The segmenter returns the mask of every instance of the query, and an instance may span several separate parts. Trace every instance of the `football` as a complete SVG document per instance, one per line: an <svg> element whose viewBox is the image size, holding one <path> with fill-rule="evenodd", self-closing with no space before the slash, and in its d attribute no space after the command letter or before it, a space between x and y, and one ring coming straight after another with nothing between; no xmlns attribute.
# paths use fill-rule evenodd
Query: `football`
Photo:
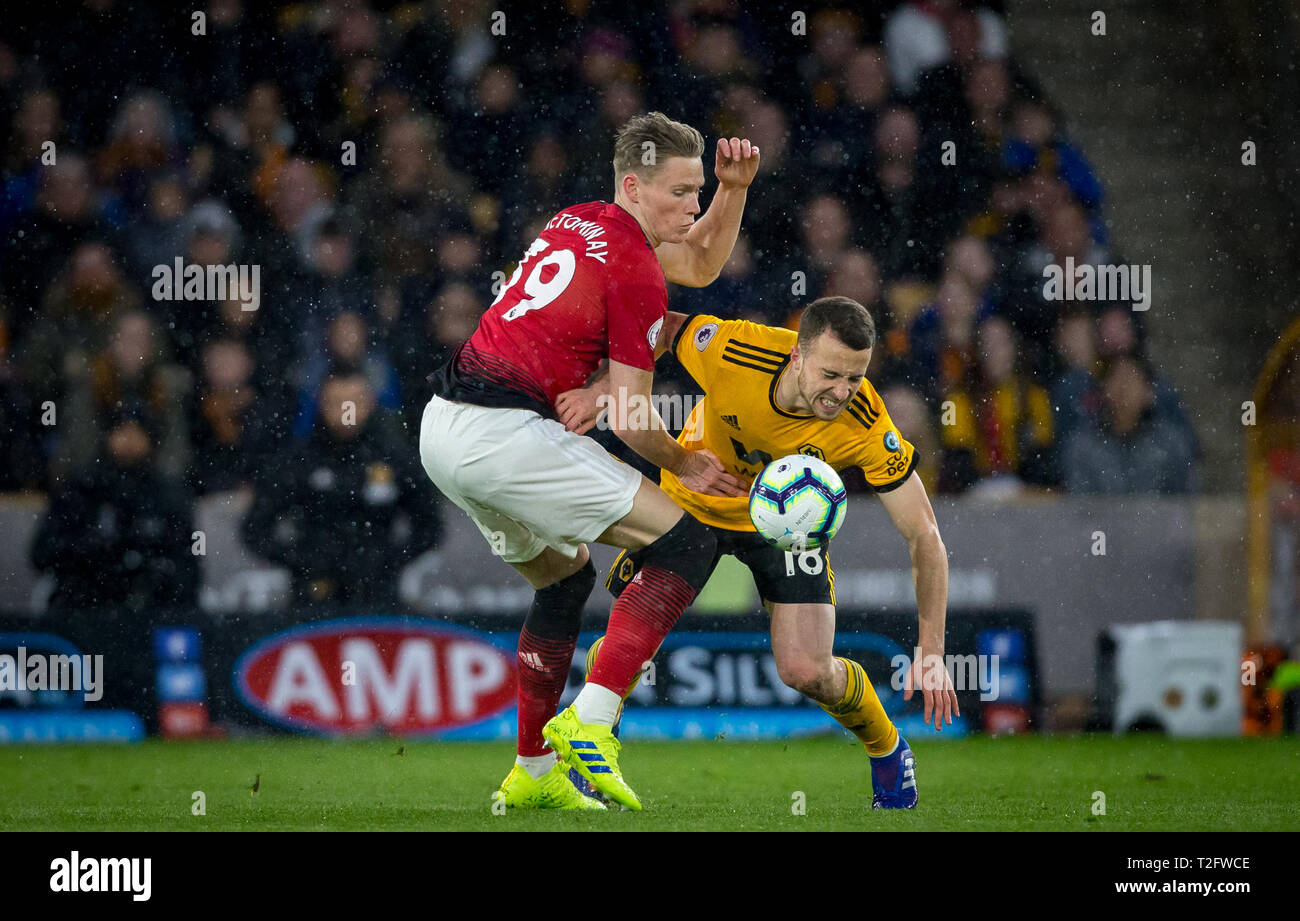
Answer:
<svg viewBox="0 0 1300 921"><path fill-rule="evenodd" d="M842 525L846 509L846 491L838 474L825 462L812 456L797 454L781 458L769 464L754 481L749 494L749 512L751 520L760 535L770 543L785 550L798 551L815 549L828 543Z"/></svg>

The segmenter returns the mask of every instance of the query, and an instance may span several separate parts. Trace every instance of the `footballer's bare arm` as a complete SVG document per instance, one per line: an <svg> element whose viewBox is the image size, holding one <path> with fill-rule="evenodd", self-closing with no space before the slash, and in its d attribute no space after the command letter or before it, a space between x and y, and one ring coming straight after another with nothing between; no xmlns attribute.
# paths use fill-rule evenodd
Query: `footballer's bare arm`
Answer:
<svg viewBox="0 0 1300 921"><path fill-rule="evenodd" d="M940 534L931 504L918 474L914 470L900 487L878 495L897 529L907 542L911 561L918 608L918 642L920 654L908 673L904 697L910 700L914 686L922 687L924 702L923 718L929 723L932 713L935 728L940 729L941 721L951 724L952 714L960 715L951 681L943 668L948 580L947 551Z"/></svg>
<svg viewBox="0 0 1300 921"><path fill-rule="evenodd" d="M748 495L744 484L727 472L716 455L706 449L687 450L673 438L655 410L650 397L654 373L610 359L608 416L609 428L627 445L648 461L675 474L688 489L709 495L739 497Z"/></svg>
<svg viewBox="0 0 1300 921"><path fill-rule="evenodd" d="M716 279L730 256L738 235L748 188L755 176L760 159L759 148L747 139L719 138L715 157L715 175L720 183L707 211L692 227L682 243L661 243L655 251L667 280L674 283L694 287L706 286Z"/></svg>
<svg viewBox="0 0 1300 921"><path fill-rule="evenodd" d="M611 394L608 359L606 360L583 387L563 392L557 399L556 406L558 419L570 431L583 434L596 425L603 410L600 398ZM690 317L675 311L668 311L654 348L654 356L656 360L672 348L672 344Z"/></svg>

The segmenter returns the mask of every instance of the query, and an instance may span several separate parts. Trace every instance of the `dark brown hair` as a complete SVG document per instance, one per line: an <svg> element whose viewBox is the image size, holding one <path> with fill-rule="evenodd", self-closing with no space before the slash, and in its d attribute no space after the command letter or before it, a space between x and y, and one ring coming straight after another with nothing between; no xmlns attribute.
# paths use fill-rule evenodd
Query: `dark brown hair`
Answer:
<svg viewBox="0 0 1300 921"><path fill-rule="evenodd" d="M809 304L803 312L799 322L798 337L800 347L804 348L826 330L830 330L834 336L848 348L860 351L875 347L877 338L875 324L868 310L860 303L850 298L841 296L821 297Z"/></svg>

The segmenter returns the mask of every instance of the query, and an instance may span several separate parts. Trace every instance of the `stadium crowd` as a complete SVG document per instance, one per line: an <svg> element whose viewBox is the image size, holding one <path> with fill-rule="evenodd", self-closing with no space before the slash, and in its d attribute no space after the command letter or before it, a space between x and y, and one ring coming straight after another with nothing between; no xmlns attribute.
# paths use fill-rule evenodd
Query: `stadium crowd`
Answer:
<svg viewBox="0 0 1300 921"><path fill-rule="evenodd" d="M938 0L843 7L808 3L803 24L778 9L724 0L682 0L671 5L560 3L551 8L483 2L258 4L213 0L197 35L191 13L94 0L53 29L18 29L0 38L0 117L6 124L0 194L0 491L46 490L52 503L31 552L36 565L66 574L100 553L109 567L158 567L150 591L191 593L193 498L245 486L255 494L243 535L250 549L292 568L303 599L383 596L386 570L437 541L436 495L415 460L416 436L430 372L469 334L492 299L493 272L507 273L544 221L565 204L610 197L613 132L632 114L658 108L715 136L749 136L763 151L736 248L720 279L705 289L670 288L671 308L797 326L800 305L826 293L851 296L870 308L880 333L869 376L922 459L921 474L931 492L1049 488L1080 493L1195 491L1199 446L1179 397L1147 359L1145 315L1126 301L1058 302L1044 296L1044 266L1125 263L1110 241L1102 186L1041 87L1013 60L1001 5ZM182 264L258 266L256 310L234 289L222 299L163 299L157 268ZM359 409L347 426L322 409L345 398ZM661 365L664 387L690 390L684 373ZM59 581L74 596L94 597L94 580L78 587ZM362 545L370 559L340 562Z"/></svg>

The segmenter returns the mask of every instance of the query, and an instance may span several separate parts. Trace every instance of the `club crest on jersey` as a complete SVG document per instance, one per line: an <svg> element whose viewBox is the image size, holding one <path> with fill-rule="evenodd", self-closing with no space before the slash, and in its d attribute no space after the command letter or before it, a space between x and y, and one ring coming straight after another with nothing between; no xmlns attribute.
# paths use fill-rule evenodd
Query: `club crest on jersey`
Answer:
<svg viewBox="0 0 1300 921"><path fill-rule="evenodd" d="M825 461L825 457L824 453L820 448L813 444L809 443L799 447L797 453L810 456L820 460Z"/></svg>
<svg viewBox="0 0 1300 921"><path fill-rule="evenodd" d="M694 337L695 346L699 352L703 352L707 347L718 330L718 324L714 323L710 323L702 326L698 329Z"/></svg>
<svg viewBox="0 0 1300 921"><path fill-rule="evenodd" d="M888 451L895 453L901 452L901 444L897 433L892 430L888 430L884 436L884 445Z"/></svg>
<svg viewBox="0 0 1300 921"><path fill-rule="evenodd" d="M662 328L664 318L660 318L651 326L647 332L647 338L651 349L655 348L659 334Z"/></svg>

